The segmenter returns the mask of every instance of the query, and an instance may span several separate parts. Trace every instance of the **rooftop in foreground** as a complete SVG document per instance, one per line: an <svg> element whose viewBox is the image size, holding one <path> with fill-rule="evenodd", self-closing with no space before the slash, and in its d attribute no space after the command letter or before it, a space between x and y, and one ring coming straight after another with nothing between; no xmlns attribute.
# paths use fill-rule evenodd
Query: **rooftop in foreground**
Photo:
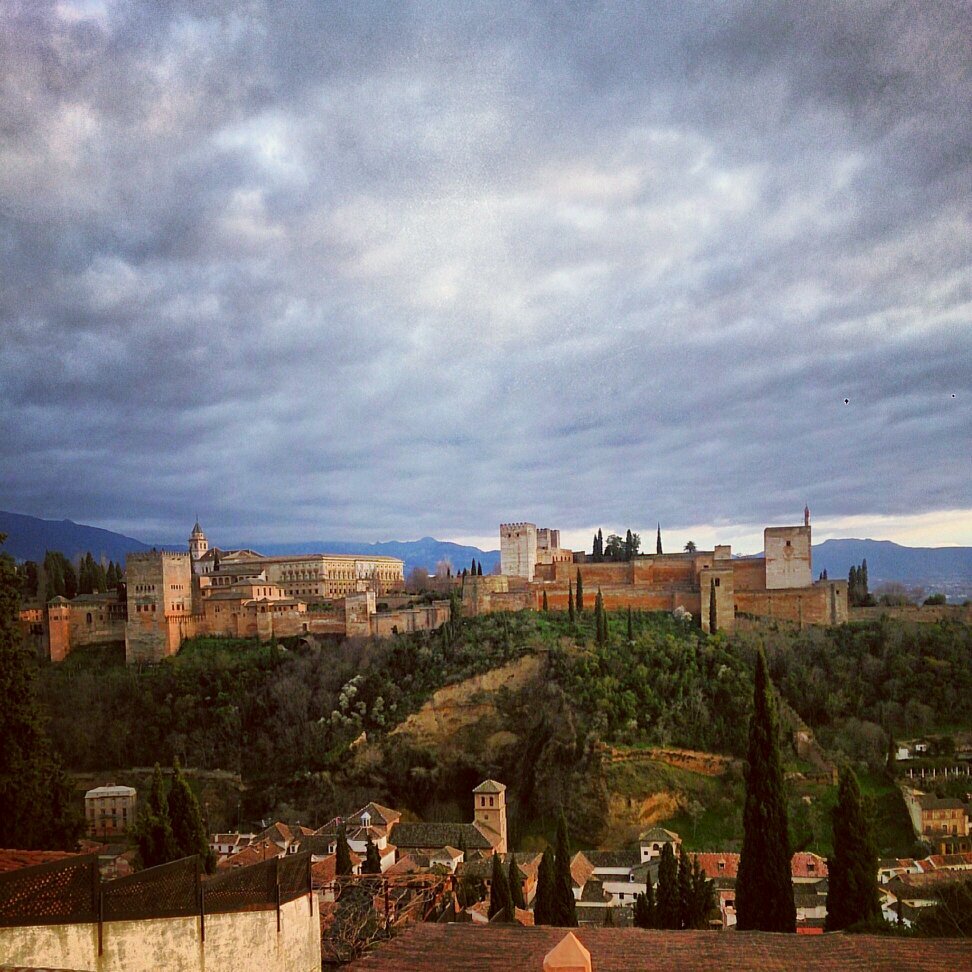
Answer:
<svg viewBox="0 0 972 972"><path fill-rule="evenodd" d="M635 929L521 927L451 923L417 925L349 966L356 972L423 972L431 967L440 972L501 972L514 968L524 972L541 972L545 956L571 931L590 952L593 972L616 972L719 969L723 972L758 970L785 972L800 969L829 970L860 969L898 971L905 968L948 971L972 967L972 940L904 938L837 934L806 936L749 932L670 932Z"/></svg>

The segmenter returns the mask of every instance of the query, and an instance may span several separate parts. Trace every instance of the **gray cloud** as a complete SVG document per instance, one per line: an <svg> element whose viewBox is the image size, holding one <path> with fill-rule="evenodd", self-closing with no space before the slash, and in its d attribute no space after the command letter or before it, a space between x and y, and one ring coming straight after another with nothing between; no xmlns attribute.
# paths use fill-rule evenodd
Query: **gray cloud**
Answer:
<svg viewBox="0 0 972 972"><path fill-rule="evenodd" d="M376 538L491 534L500 519L527 515L569 529L604 523L767 522L795 517L808 497L819 516L896 515L970 506L970 191L972 172L972 82L968 66L969 6L961 3L667 4L399 5L78 3L7 3L0 33L0 506L95 522L154 539L180 538L197 511L217 539Z"/></svg>

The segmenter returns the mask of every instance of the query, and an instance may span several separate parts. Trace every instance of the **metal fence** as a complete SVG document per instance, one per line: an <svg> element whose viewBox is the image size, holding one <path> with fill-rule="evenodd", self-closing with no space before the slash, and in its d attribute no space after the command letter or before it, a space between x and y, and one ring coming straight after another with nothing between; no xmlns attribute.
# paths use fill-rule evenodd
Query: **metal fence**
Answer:
<svg viewBox="0 0 972 972"><path fill-rule="evenodd" d="M311 892L310 854L296 854L225 872L207 879L202 872L200 859L194 856L149 869L113 881L101 881L97 856L74 857L0 875L0 926L99 922L126 920L199 916L204 926L205 914L278 909L278 931L280 926L279 906Z"/></svg>

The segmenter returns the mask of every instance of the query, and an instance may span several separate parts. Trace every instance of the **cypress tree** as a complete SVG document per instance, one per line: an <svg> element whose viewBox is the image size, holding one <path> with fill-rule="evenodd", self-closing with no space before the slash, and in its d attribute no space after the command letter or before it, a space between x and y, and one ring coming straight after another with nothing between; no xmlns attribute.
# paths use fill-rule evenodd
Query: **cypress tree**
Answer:
<svg viewBox="0 0 972 972"><path fill-rule="evenodd" d="M479 561L477 565L477 575L479 576L483 576L483 570L481 561Z"/></svg>
<svg viewBox="0 0 972 972"><path fill-rule="evenodd" d="M167 798L169 820L171 827L174 847L179 857L199 855L208 874L215 870L215 856L211 848L197 800L182 772L177 758L173 768L173 777Z"/></svg>
<svg viewBox="0 0 972 972"><path fill-rule="evenodd" d="M863 557L859 575L860 592L862 603L867 601L869 597L868 578L868 571L866 558Z"/></svg>
<svg viewBox="0 0 972 972"><path fill-rule="evenodd" d="M595 600L595 635L597 644L603 644L602 617L603 610L602 603L602 596L599 588Z"/></svg>
<svg viewBox="0 0 972 972"><path fill-rule="evenodd" d="M694 903L691 864L684 846L680 845L679 850L677 884L678 896L678 928L690 928L694 919Z"/></svg>
<svg viewBox="0 0 972 972"><path fill-rule="evenodd" d="M599 528L597 536L597 555L596 562L603 562L604 547L604 543L602 530Z"/></svg>
<svg viewBox="0 0 972 972"><path fill-rule="evenodd" d="M705 872L701 867L696 856L692 864L692 903L690 911L685 920L685 928L703 929L707 927L709 909L711 905L714 886L714 881L707 880Z"/></svg>
<svg viewBox="0 0 972 972"><path fill-rule="evenodd" d="M736 887L737 926L739 930L794 932L796 919L790 864L790 851L783 775L779 746L779 723L764 653L760 647L756 661L753 714L751 719L745 776L746 792L743 816L744 833Z"/></svg>
<svg viewBox="0 0 972 972"><path fill-rule="evenodd" d="M893 782L896 776L897 749L894 738L893 733L889 732L885 771L888 779Z"/></svg>
<svg viewBox="0 0 972 972"><path fill-rule="evenodd" d="M584 599L582 575L578 567L576 574L576 609L578 614L582 614L584 610Z"/></svg>
<svg viewBox="0 0 972 972"><path fill-rule="evenodd" d="M680 925L680 909L678 879L678 865L671 844L666 842L663 847L659 867L657 905L656 903L658 926L663 929L678 929Z"/></svg>
<svg viewBox="0 0 972 972"><path fill-rule="evenodd" d="M70 600L75 598L78 593L78 583L77 574L73 565L69 560L64 559L62 567L64 582L64 596Z"/></svg>
<svg viewBox="0 0 972 972"><path fill-rule="evenodd" d="M663 553L661 536L660 531L660 522L657 526L656 543L656 554L660 555Z"/></svg>
<svg viewBox="0 0 972 972"><path fill-rule="evenodd" d="M569 580L568 601L568 613L571 624L573 624L575 620L575 608L572 585Z"/></svg>
<svg viewBox="0 0 972 972"><path fill-rule="evenodd" d="M634 923L636 927L648 929L655 927L655 911L653 890L649 875L646 881L646 892L637 895L634 910Z"/></svg>
<svg viewBox="0 0 972 972"><path fill-rule="evenodd" d="M549 610L547 591L544 589L542 597L542 611L546 614Z"/></svg>
<svg viewBox="0 0 972 972"><path fill-rule="evenodd" d="M592 561L597 563L597 555L598 551L597 544L597 534L596 531L593 537L592 550Z"/></svg>
<svg viewBox="0 0 972 972"><path fill-rule="evenodd" d="M472 560L471 567L471 571L472 575L476 575L476 562L474 557Z"/></svg>
<svg viewBox="0 0 972 972"><path fill-rule="evenodd" d="M510 856L508 871L508 882L511 898L514 905L521 909L526 909L526 903L523 891L522 882L523 876L517 865L514 852Z"/></svg>
<svg viewBox="0 0 972 972"><path fill-rule="evenodd" d="M534 901L534 921L536 925L552 925L551 917L554 894L554 856L552 850L548 847L543 853L538 870L537 890Z"/></svg>
<svg viewBox="0 0 972 972"><path fill-rule="evenodd" d="M570 870L570 859L569 840L566 821L562 810L557 827L553 882L553 906L551 912L551 923L559 927L577 927L576 905L572 889L572 880Z"/></svg>
<svg viewBox="0 0 972 972"><path fill-rule="evenodd" d="M855 774L849 767L841 769L838 790L838 800L833 812L833 838L834 854L828 861L829 889L827 897L826 931L840 930L855 924L880 918L881 912L875 878L877 871L878 857L866 811Z"/></svg>
<svg viewBox="0 0 972 972"><path fill-rule="evenodd" d="M13 559L8 554L0 554L0 809L0 846L28 849L73 849L84 823L75 807L75 797L49 741L34 686L35 661L21 634L19 625L20 583ZM0 534L0 544L6 535Z"/></svg>
<svg viewBox="0 0 972 972"><path fill-rule="evenodd" d="M506 872L503 868L499 853L493 853L492 862L488 918L492 919L500 912L504 912L504 921L511 922L515 920L515 911Z"/></svg>
<svg viewBox="0 0 972 972"><path fill-rule="evenodd" d="M337 836L336 847L336 874L339 876L346 876L352 874L352 863L350 855L350 849L347 840L345 826L342 824L339 828Z"/></svg>
<svg viewBox="0 0 972 972"><path fill-rule="evenodd" d="M713 634L718 630L717 609L717 605L715 585L714 577L710 582L709 613L709 632Z"/></svg>
<svg viewBox="0 0 972 972"><path fill-rule="evenodd" d="M361 869L363 874L381 874L381 862L377 847L372 840L371 835L368 833L366 844L366 856Z"/></svg>
<svg viewBox="0 0 972 972"><path fill-rule="evenodd" d="M163 776L160 766L157 762L154 769L151 787L147 802L141 813L137 829L137 839L140 857L143 867L153 867L176 859L180 856L174 844Z"/></svg>

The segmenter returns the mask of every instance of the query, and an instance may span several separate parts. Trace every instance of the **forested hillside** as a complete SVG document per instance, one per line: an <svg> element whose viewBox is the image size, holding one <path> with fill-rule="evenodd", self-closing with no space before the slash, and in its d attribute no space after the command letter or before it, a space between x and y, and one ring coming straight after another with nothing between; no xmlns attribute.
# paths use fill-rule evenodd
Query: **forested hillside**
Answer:
<svg viewBox="0 0 972 972"><path fill-rule="evenodd" d="M63 664L42 669L39 686L51 716L51 732L67 766L77 770L138 767L179 757L186 766L239 771L247 785L246 812L253 816L288 813L312 822L373 798L429 818L467 812L464 794L485 775L503 778L511 788L513 825L520 828L566 804L575 829L596 841L608 798L597 744L670 745L742 756L745 744L755 644L765 644L774 681L791 705L835 752L878 766L886 749L886 731L915 733L945 725L972 725L972 635L960 624L910 625L886 621L827 630L764 630L714 638L666 614L634 614L630 639L626 614L611 615L607 640L597 641L590 611L571 624L565 614L521 613L470 618L435 632L379 640L351 639L338 646L198 640L161 665L131 670L107 650L78 650ZM539 656L541 675L528 685L495 692L490 713L471 733L453 738L447 746L421 745L405 734L389 732L440 688L526 655Z"/></svg>

